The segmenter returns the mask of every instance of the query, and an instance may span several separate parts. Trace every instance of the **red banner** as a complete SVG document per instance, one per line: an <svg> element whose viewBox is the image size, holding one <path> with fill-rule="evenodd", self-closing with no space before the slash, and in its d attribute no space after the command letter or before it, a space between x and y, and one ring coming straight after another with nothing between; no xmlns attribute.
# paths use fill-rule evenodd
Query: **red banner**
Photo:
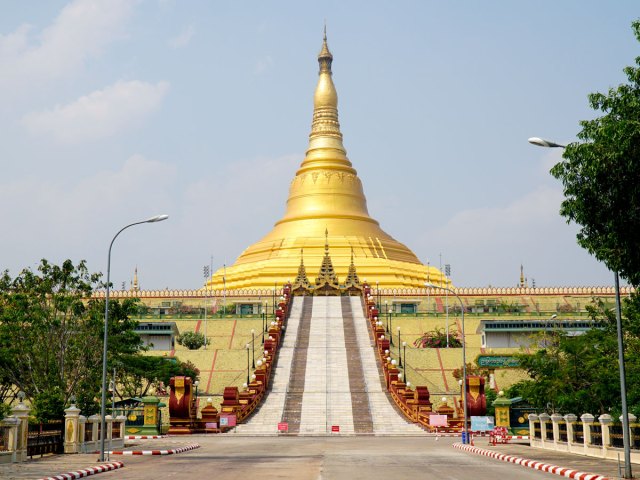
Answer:
<svg viewBox="0 0 640 480"><path fill-rule="evenodd" d="M279 423L278 424L278 431L287 432L288 430L288 423L286 422L281 422Z"/></svg>
<svg viewBox="0 0 640 480"><path fill-rule="evenodd" d="M331 431L334 432L339 432L340 430L340 426L338 425L334 425L331 427Z"/></svg>

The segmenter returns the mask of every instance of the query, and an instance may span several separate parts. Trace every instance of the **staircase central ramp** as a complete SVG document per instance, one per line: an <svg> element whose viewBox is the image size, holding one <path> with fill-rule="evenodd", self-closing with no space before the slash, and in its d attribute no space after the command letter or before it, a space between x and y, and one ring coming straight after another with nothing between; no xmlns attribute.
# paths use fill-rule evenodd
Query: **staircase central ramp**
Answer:
<svg viewBox="0 0 640 480"><path fill-rule="evenodd" d="M341 302L341 297L331 296L315 296L313 300L313 306L307 358L305 385L302 401L300 428L300 435L330 434L338 427L341 434L354 434L351 394L348 379L348 366Z"/></svg>

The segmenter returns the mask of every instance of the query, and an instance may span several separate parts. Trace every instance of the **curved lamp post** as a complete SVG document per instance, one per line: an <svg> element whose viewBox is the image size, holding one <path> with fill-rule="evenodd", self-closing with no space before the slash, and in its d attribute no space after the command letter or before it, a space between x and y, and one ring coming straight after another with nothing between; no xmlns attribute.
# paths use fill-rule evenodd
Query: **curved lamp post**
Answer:
<svg viewBox="0 0 640 480"><path fill-rule="evenodd" d="M466 340L465 333L464 310L465 310L463 302L457 293L450 288L437 285L431 283L427 283L424 285L428 288L434 288L444 290L455 296L460 304L461 308L461 323L462 327L461 331L462 335L463 373L462 395L463 403L463 418L464 422L463 427L463 443L469 443L467 421L468 417L467 404L466 381L467 374L466 365Z"/></svg>
<svg viewBox="0 0 640 480"><path fill-rule="evenodd" d="M618 349L619 371L620 380L622 416L623 432L623 440L625 467L624 478L632 478L630 451L630 433L628 415L627 397L626 388L626 373L624 357L624 345L621 318L621 307L620 296L619 275L618 271L614 271L614 278L616 305L616 320ZM538 146L553 148L566 148L566 146L551 141L536 137L528 138L529 143Z"/></svg>
<svg viewBox="0 0 640 480"><path fill-rule="evenodd" d="M107 276L105 302L104 328L103 345L102 385L101 408L101 431L100 454L99 461L104 461L106 429L106 424L105 420L106 412L107 366L108 332L109 304L110 282L110 268L112 247L117 237L126 229L136 225L147 223L153 223L163 221L167 219L169 215L157 215L146 220L132 223L120 229L112 239L108 251Z"/></svg>

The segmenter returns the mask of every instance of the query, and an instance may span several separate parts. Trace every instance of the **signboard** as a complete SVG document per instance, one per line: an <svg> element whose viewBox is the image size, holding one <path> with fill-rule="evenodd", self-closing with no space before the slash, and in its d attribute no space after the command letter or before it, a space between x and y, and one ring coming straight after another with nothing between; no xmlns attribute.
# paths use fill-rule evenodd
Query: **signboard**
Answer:
<svg viewBox="0 0 640 480"><path fill-rule="evenodd" d="M221 414L219 419L220 423L220 427L226 426L227 427L235 427L236 425L236 415L232 414Z"/></svg>
<svg viewBox="0 0 640 480"><path fill-rule="evenodd" d="M288 423L286 422L282 422L278 423L278 431L285 432L289 431L288 430Z"/></svg>
<svg viewBox="0 0 640 480"><path fill-rule="evenodd" d="M447 415L430 414L429 417L429 424L430 426L441 427L447 427L448 425Z"/></svg>
<svg viewBox="0 0 640 480"><path fill-rule="evenodd" d="M477 363L479 367L492 368L513 368L519 366L519 361L516 357L510 356L483 355L482 355L479 355L477 359Z"/></svg>
<svg viewBox="0 0 640 480"><path fill-rule="evenodd" d="M205 429L217 429L217 423L213 422L209 422L205 423Z"/></svg>
<svg viewBox="0 0 640 480"><path fill-rule="evenodd" d="M338 425L332 425L331 430L333 432L339 432L340 430L340 426Z"/></svg>
<svg viewBox="0 0 640 480"><path fill-rule="evenodd" d="M471 431L476 432L482 432L489 431L493 430L494 426L494 418L490 416L471 416Z"/></svg>

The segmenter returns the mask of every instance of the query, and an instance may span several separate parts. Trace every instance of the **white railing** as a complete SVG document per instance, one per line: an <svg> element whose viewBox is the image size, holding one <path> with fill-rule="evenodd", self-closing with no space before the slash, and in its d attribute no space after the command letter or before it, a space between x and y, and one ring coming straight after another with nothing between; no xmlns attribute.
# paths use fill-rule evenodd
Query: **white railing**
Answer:
<svg viewBox="0 0 640 480"><path fill-rule="evenodd" d="M530 443L532 447L578 454L589 456L616 460L623 452L621 445L621 433L619 425L614 425L612 417L608 414L600 415L597 419L592 415L587 413L578 418L575 414L562 415L556 414L549 415L545 413L539 415L529 414ZM635 415L629 414L631 446L631 463L640 463L640 450L632 448L639 440L637 431L638 427Z"/></svg>

